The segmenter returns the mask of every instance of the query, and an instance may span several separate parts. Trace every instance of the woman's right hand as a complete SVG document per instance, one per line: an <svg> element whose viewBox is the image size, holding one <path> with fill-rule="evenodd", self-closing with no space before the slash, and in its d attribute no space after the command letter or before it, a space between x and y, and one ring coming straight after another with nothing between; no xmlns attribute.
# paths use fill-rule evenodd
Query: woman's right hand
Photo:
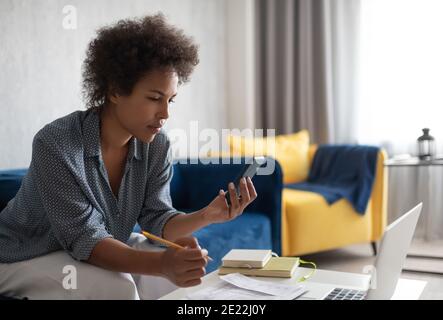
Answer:
<svg viewBox="0 0 443 320"><path fill-rule="evenodd" d="M206 250L202 250L198 244L196 238L192 237L185 237L177 240L174 242L186 248L184 249L178 249L170 247L166 250L164 252L162 256L161 270L163 275L176 285L182 287L189 287L197 285L201 283L201 278L206 274L207 256L208 252Z"/></svg>

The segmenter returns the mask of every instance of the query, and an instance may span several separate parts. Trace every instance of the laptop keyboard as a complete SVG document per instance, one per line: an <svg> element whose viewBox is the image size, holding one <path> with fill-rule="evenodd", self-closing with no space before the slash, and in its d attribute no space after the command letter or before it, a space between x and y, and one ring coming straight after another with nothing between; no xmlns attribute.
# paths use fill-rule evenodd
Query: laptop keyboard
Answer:
<svg viewBox="0 0 443 320"><path fill-rule="evenodd" d="M324 300L362 300L366 297L366 292L364 291L355 290L342 288L336 288L330 292L327 297L324 298Z"/></svg>

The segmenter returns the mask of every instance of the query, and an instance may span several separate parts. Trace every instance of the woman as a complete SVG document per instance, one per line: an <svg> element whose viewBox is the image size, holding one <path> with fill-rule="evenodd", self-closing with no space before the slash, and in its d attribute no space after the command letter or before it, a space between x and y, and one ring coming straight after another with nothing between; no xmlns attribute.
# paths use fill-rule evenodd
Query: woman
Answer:
<svg viewBox="0 0 443 320"><path fill-rule="evenodd" d="M62 298L129 299L156 298L176 288L198 285L205 272L207 254L190 235L197 230L212 223L219 223L236 218L257 195L251 180L241 182L241 198L236 197L233 184L229 185L229 195L222 190L208 206L191 214L178 213L172 206L169 189L172 173L170 143L162 128L169 116L169 107L177 93L178 85L187 82L198 61L198 48L182 31L167 24L162 14L136 20L125 20L99 30L97 36L89 45L83 71L83 84L88 110L74 112L45 126L34 136L32 159L29 170L17 195L0 214L0 293L4 295L45 299ZM184 246L184 250L158 248L141 235L132 232L137 221L144 230ZM226 196L230 196L231 206L227 205Z"/></svg>

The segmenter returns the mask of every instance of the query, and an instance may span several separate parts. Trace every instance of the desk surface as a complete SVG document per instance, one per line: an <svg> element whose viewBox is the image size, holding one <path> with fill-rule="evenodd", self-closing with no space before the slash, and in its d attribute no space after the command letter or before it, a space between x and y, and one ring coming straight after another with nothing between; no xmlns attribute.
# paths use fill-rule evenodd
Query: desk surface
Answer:
<svg viewBox="0 0 443 320"><path fill-rule="evenodd" d="M314 294L316 289L326 285L330 285L345 288L349 288L359 290L368 290L370 277L368 274L362 274L342 272L324 270L318 269L310 279L304 282L309 292L303 296L309 298L309 293ZM392 298L394 300L418 300L423 291L427 282L418 280L400 279L395 292ZM161 300L177 300L184 299L188 293L200 290L207 286L214 284L220 281L217 270L203 277L202 282L199 286L188 288L180 288L162 297ZM299 267L292 278L274 278L260 277L256 279L267 281L274 281L286 284L295 284L297 279L310 273L312 269Z"/></svg>

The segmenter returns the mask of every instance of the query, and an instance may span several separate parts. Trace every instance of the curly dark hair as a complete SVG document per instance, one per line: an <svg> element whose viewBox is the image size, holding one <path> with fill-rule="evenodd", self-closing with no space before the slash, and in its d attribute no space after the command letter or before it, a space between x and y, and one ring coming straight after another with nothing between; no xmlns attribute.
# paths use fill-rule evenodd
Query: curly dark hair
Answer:
<svg viewBox="0 0 443 320"><path fill-rule="evenodd" d="M199 63L198 48L191 37L184 35L183 31L167 23L163 14L158 14L137 19L127 19L118 21L115 25L103 27L97 31L97 37L90 42L86 54L83 66L83 94L88 108L101 109L108 101L108 94L112 91L124 95L130 95L135 84L146 74L157 69L173 70L177 73L179 85L187 82L195 66Z"/></svg>

